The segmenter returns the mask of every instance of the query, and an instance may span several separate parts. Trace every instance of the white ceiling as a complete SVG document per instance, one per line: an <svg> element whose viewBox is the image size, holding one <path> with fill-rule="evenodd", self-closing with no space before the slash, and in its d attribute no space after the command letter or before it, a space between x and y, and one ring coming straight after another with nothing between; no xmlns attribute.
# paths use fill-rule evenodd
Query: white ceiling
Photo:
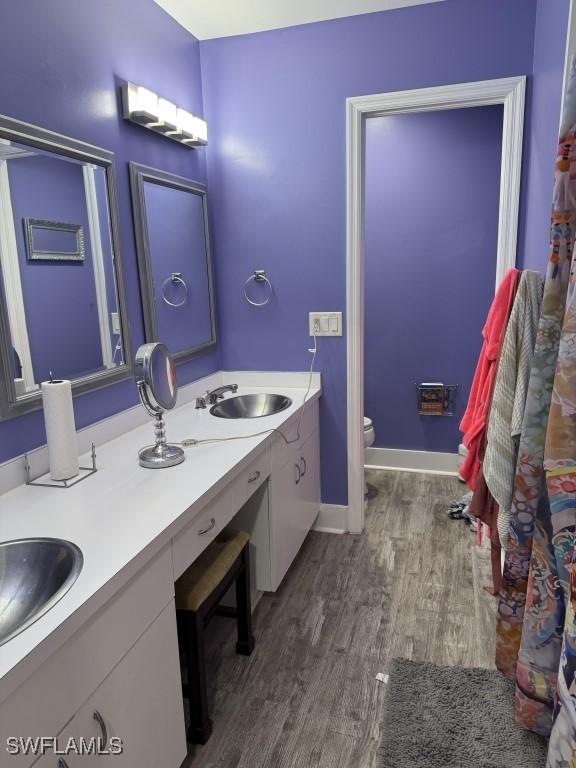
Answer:
<svg viewBox="0 0 576 768"><path fill-rule="evenodd" d="M206 39L243 34L338 18L442 1L444 0L154 0L184 27L199 39Z"/></svg>

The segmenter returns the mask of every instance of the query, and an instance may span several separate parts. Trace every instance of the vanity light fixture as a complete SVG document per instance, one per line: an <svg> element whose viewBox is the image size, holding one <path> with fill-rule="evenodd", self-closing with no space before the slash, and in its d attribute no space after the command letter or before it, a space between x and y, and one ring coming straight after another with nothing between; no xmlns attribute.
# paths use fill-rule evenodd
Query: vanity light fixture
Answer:
<svg viewBox="0 0 576 768"><path fill-rule="evenodd" d="M146 88L126 81L122 87L123 113L124 118L163 135L187 146L205 146L207 142L207 126L206 122Z"/></svg>

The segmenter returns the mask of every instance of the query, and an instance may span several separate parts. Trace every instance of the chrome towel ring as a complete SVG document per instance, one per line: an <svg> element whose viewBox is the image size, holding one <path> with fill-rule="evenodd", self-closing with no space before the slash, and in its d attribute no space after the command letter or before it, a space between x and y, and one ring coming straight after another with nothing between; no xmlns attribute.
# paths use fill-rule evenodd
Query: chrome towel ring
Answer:
<svg viewBox="0 0 576 768"><path fill-rule="evenodd" d="M175 307L181 307L186 303L188 296L188 286L182 277L182 273L178 272L174 272L163 282L161 290L163 301L170 306ZM168 283L172 283L174 285L182 285L184 289L184 296L180 302L172 302L166 297L165 290Z"/></svg>
<svg viewBox="0 0 576 768"><path fill-rule="evenodd" d="M257 307L263 307L270 303L273 295L273 288L271 283L266 274L265 270L255 270L251 276L246 281L244 285L244 295L247 302L251 305ZM264 300L260 302L255 301L248 296L247 289L248 286L251 281L258 283L266 283L268 287L268 294Z"/></svg>

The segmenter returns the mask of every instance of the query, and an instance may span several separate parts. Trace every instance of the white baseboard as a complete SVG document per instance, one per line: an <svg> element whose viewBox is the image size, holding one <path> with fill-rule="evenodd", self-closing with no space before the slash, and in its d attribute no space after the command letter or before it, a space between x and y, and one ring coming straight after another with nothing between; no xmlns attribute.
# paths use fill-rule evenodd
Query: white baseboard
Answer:
<svg viewBox="0 0 576 768"><path fill-rule="evenodd" d="M319 513L313 526L313 530L318 532L336 534L343 534L348 532L348 506L329 504L322 504Z"/></svg>
<svg viewBox="0 0 576 768"><path fill-rule="evenodd" d="M367 448L365 462L365 468L382 469L389 469L437 474L457 475L458 459L458 453L449 453L383 448Z"/></svg>

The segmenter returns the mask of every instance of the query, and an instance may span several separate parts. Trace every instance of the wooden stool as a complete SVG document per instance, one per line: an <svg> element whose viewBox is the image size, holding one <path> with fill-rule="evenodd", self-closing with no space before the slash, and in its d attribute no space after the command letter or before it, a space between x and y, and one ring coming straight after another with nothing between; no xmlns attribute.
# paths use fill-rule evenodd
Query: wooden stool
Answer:
<svg viewBox="0 0 576 768"><path fill-rule="evenodd" d="M188 740L193 743L205 744L212 733L212 725L208 711L206 671L204 641L204 631L212 616L219 615L237 619L237 634L236 653L250 656L255 642L252 633L250 588L249 535L241 530L227 529L218 536L176 582L175 588L179 646L185 657L188 674L188 684L183 684L183 696L189 699L191 723L188 733ZM218 606L219 602L235 580L236 586L236 608Z"/></svg>

